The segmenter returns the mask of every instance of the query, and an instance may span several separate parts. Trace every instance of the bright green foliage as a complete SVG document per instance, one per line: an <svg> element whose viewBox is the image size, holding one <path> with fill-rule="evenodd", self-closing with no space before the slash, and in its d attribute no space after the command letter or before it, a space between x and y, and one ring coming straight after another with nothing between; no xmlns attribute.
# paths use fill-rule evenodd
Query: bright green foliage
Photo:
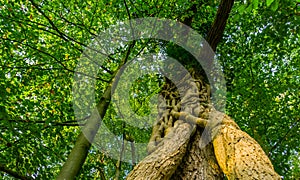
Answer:
<svg viewBox="0 0 300 180"><path fill-rule="evenodd" d="M20 174L39 179L54 179L71 150L86 119L75 119L72 104L72 89L74 72L79 58L93 37L116 22L132 18L153 16L181 21L193 16L192 27L205 37L214 19L219 1L198 1L192 2L184 0L153 1L149 0L123 1L117 0L95 1L65 1L61 0L47 1L27 0L19 1L0 0L0 164ZM299 117L300 59L300 11L295 0L270 0L262 1L250 0L245 4L237 1L228 23L223 42L217 47L217 54L223 67L227 82L228 94L227 111L245 131L255 138L270 156L277 171L287 179L299 179L299 147L300 121ZM155 74L149 74L136 80L129 93L131 108L140 115L147 115L154 106L150 99L160 90L161 77ZM110 158L107 154L92 147L78 179L99 179L104 175L107 180L115 177L117 160ZM123 119L117 115L118 108L110 106L103 121L119 139L131 138L139 142L147 142L151 129L140 129L124 124ZM94 99L99 100L112 75L125 55L129 46L125 46L106 60L97 77ZM159 52L166 49L167 45L157 40L141 40L136 43L129 56L129 60L143 54ZM128 163L121 163L121 179L134 167ZM190 57L189 54L169 52L175 58ZM9 175L0 171L0 179L14 179ZM197 13L190 9L196 3Z"/></svg>
<svg viewBox="0 0 300 180"><path fill-rule="evenodd" d="M228 96L227 111L242 127L246 131L259 142L272 159L277 172L282 175L287 175L292 163L288 157L294 156L298 157L299 148L299 112L300 62L299 58L300 46L299 34L300 30L299 22L300 18L291 10L296 4L287 2L278 9L276 15L271 11L266 11L262 8L257 9L257 14L254 15L250 13L240 16L239 20L233 21L228 26L223 44L219 47L220 59L222 61L227 80Z"/></svg>
<svg viewBox="0 0 300 180"><path fill-rule="evenodd" d="M291 178L292 179L299 179L300 175L300 160L299 153L295 153L294 155L290 156L289 161L290 165L291 163L290 170L291 171L289 171L287 176Z"/></svg>

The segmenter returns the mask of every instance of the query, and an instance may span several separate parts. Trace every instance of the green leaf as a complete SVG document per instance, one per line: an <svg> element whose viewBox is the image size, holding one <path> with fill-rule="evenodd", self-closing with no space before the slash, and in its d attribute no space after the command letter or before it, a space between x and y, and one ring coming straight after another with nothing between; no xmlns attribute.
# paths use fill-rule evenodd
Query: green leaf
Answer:
<svg viewBox="0 0 300 180"><path fill-rule="evenodd" d="M240 5L237 9L237 10L239 14L244 13L245 10L247 6L245 5Z"/></svg>
<svg viewBox="0 0 300 180"><path fill-rule="evenodd" d="M253 4L251 4L245 9L245 13L250 12L251 12L253 8Z"/></svg>
<svg viewBox="0 0 300 180"><path fill-rule="evenodd" d="M274 1L275 0L266 0L266 4L268 8Z"/></svg>
<svg viewBox="0 0 300 180"><path fill-rule="evenodd" d="M253 9L257 9L258 7L259 1L257 0L253 0Z"/></svg>
<svg viewBox="0 0 300 180"><path fill-rule="evenodd" d="M279 0L275 0L270 7L272 11L276 11L278 9L279 5Z"/></svg>

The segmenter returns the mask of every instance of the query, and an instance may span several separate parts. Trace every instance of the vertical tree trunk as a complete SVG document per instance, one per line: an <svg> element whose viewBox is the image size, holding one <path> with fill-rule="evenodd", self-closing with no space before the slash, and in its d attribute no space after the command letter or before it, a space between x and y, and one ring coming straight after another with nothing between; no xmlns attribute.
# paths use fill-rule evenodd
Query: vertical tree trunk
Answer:
<svg viewBox="0 0 300 180"><path fill-rule="evenodd" d="M211 110L209 94L209 87L203 80L204 78L193 69L190 69L190 72L184 75L180 81L175 84L167 79L165 84L160 94L164 100L160 102L158 106L159 116L153 128L153 130L148 147L149 156L148 156L136 166L132 172L128 175L127 179L213 179L222 179L223 175L214 155L213 147L211 143L204 148L199 147L200 140L203 129L196 126L196 124L188 120L184 117L172 115L175 113L185 112L186 114L190 114L195 117L208 118L208 114Z"/></svg>
<svg viewBox="0 0 300 180"><path fill-rule="evenodd" d="M121 172L121 165L124 152L125 144L124 144L125 142L123 137L121 149L120 151L119 158L115 166L116 166L116 171L114 180L119 180Z"/></svg>
<svg viewBox="0 0 300 180"><path fill-rule="evenodd" d="M69 155L67 160L63 166L57 177L58 180L73 179L75 179L76 176L79 172L87 156L89 148L91 147L91 143L93 140L97 132L101 122L99 117L103 118L110 102L111 94L111 82L106 89L101 99L101 102L97 105L97 109L94 110L92 114L87 121L87 123L83 130L78 137L74 146L74 147Z"/></svg>
<svg viewBox="0 0 300 180"><path fill-rule="evenodd" d="M240 130L239 126L231 119L224 114L216 111L210 104L209 91L209 87L203 80L202 76L193 69L189 70L193 78L188 78L188 74L183 77L181 81L175 84L168 80L160 94L165 100L159 103L158 108L160 116L154 126L148 147L149 155L135 167L133 171L128 175L127 179L224 179L225 175L229 179L280 179L280 176L275 172L271 162L266 155L258 143L246 133ZM200 142L203 141L203 129L206 125L209 130L209 134L212 142L208 143L205 147L200 147ZM185 94L180 99L178 94Z"/></svg>
<svg viewBox="0 0 300 180"><path fill-rule="evenodd" d="M199 144L201 137L202 131L204 131L200 128L198 128L195 134L191 139L191 143L189 144L188 149L185 156L184 157L182 162L173 175L171 179L177 180L184 179L194 179L201 180L212 179L216 180L220 179L224 179L224 176L219 166L215 157L212 143L209 143L205 148L201 149L199 148Z"/></svg>

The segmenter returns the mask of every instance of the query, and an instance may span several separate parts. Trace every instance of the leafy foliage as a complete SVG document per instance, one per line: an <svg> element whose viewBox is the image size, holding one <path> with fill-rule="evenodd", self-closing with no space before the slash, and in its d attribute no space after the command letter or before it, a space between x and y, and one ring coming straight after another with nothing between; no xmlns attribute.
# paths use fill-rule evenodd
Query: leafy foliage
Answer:
<svg viewBox="0 0 300 180"><path fill-rule="evenodd" d="M151 16L181 21L192 18L191 26L205 37L213 21L217 9L218 1L188 1L184 0L154 1L123 1L117 0L95 1L64 1L60 0L48 1L16 1L0 0L0 87L0 164L23 175L38 179L54 179L73 146L81 128L85 123L85 117L76 120L72 106L72 86L76 65L82 53L94 36L116 22L126 19ZM300 65L299 48L300 30L299 1L265 0L267 1L250 0L245 3L237 1L229 20L222 44L218 48L217 53L226 75L228 94L227 111L247 133L256 139L270 156L277 171L287 179L299 179L299 140L300 128L299 109ZM152 107L151 98L160 88L162 78L155 75L148 75L137 80L130 92L131 109L141 115L148 114ZM81 171L80 179L102 178L111 179L115 176L117 161L93 147ZM107 126L121 139L129 135L137 141L148 141L150 129L139 129L129 126L125 127L121 117L116 116L117 109L110 107L104 120ZM130 46L126 45L106 61L96 79L95 99L99 100L113 72L118 66ZM165 50L158 41L140 40L131 50L130 60L141 54ZM120 178L125 177L132 168L131 164L122 162ZM175 48L169 48L169 54L175 57L191 57ZM13 179L7 172L0 172L0 179ZM197 11L192 10L195 5Z"/></svg>
<svg viewBox="0 0 300 180"><path fill-rule="evenodd" d="M289 170L291 163L287 157L293 156L293 150L299 151L299 146L297 142L299 130L299 69L299 32L299 16L290 11L296 4L287 2L278 8L278 13L275 14L271 11L264 11L259 7L257 14L249 14L242 17L237 21L231 21L237 26L228 26L223 47L219 52L227 78L229 92L228 99L228 112L243 128L247 132L258 141L273 160L276 169L280 174L285 175Z"/></svg>

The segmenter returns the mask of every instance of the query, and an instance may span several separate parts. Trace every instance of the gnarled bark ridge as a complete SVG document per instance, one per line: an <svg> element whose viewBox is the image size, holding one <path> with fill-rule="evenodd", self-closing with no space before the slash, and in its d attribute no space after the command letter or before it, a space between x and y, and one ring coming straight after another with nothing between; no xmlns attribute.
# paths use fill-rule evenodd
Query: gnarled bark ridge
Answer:
<svg viewBox="0 0 300 180"><path fill-rule="evenodd" d="M269 180L281 179L281 177L275 172L272 164L268 157L258 143L246 133L240 129L238 125L229 117L223 114L222 122L218 125L212 129L212 133L215 133L215 137L213 139L213 145L216 158L222 170L228 179L271 179Z"/></svg>
<svg viewBox="0 0 300 180"><path fill-rule="evenodd" d="M178 77L183 77L178 81L173 83L168 79L160 94L163 97L158 105L159 117L154 125L148 148L149 155L136 166L132 172L128 175L127 179L201 179L207 177L212 177L215 179L222 179L223 174L214 155L213 147L211 143L203 149L199 149L199 142L203 128L196 124L206 123L211 109L209 94L209 86L203 81L203 77L197 74L191 68L190 73L178 75ZM196 118L200 122L194 121Z"/></svg>
<svg viewBox="0 0 300 180"><path fill-rule="evenodd" d="M236 123L226 115L217 111L211 106L209 94L209 86L203 81L203 77L198 74L192 68L190 71L191 77L187 73L181 80L175 84L167 80L161 93L162 101L158 104L159 116L154 126L148 147L148 156L138 164L128 176L127 179L224 179L224 174L229 179L280 179L280 176L275 172L271 162L266 155L258 143L246 133L242 131ZM209 137L205 140L212 141L203 147L199 145L203 141L201 137L205 127L209 128Z"/></svg>

